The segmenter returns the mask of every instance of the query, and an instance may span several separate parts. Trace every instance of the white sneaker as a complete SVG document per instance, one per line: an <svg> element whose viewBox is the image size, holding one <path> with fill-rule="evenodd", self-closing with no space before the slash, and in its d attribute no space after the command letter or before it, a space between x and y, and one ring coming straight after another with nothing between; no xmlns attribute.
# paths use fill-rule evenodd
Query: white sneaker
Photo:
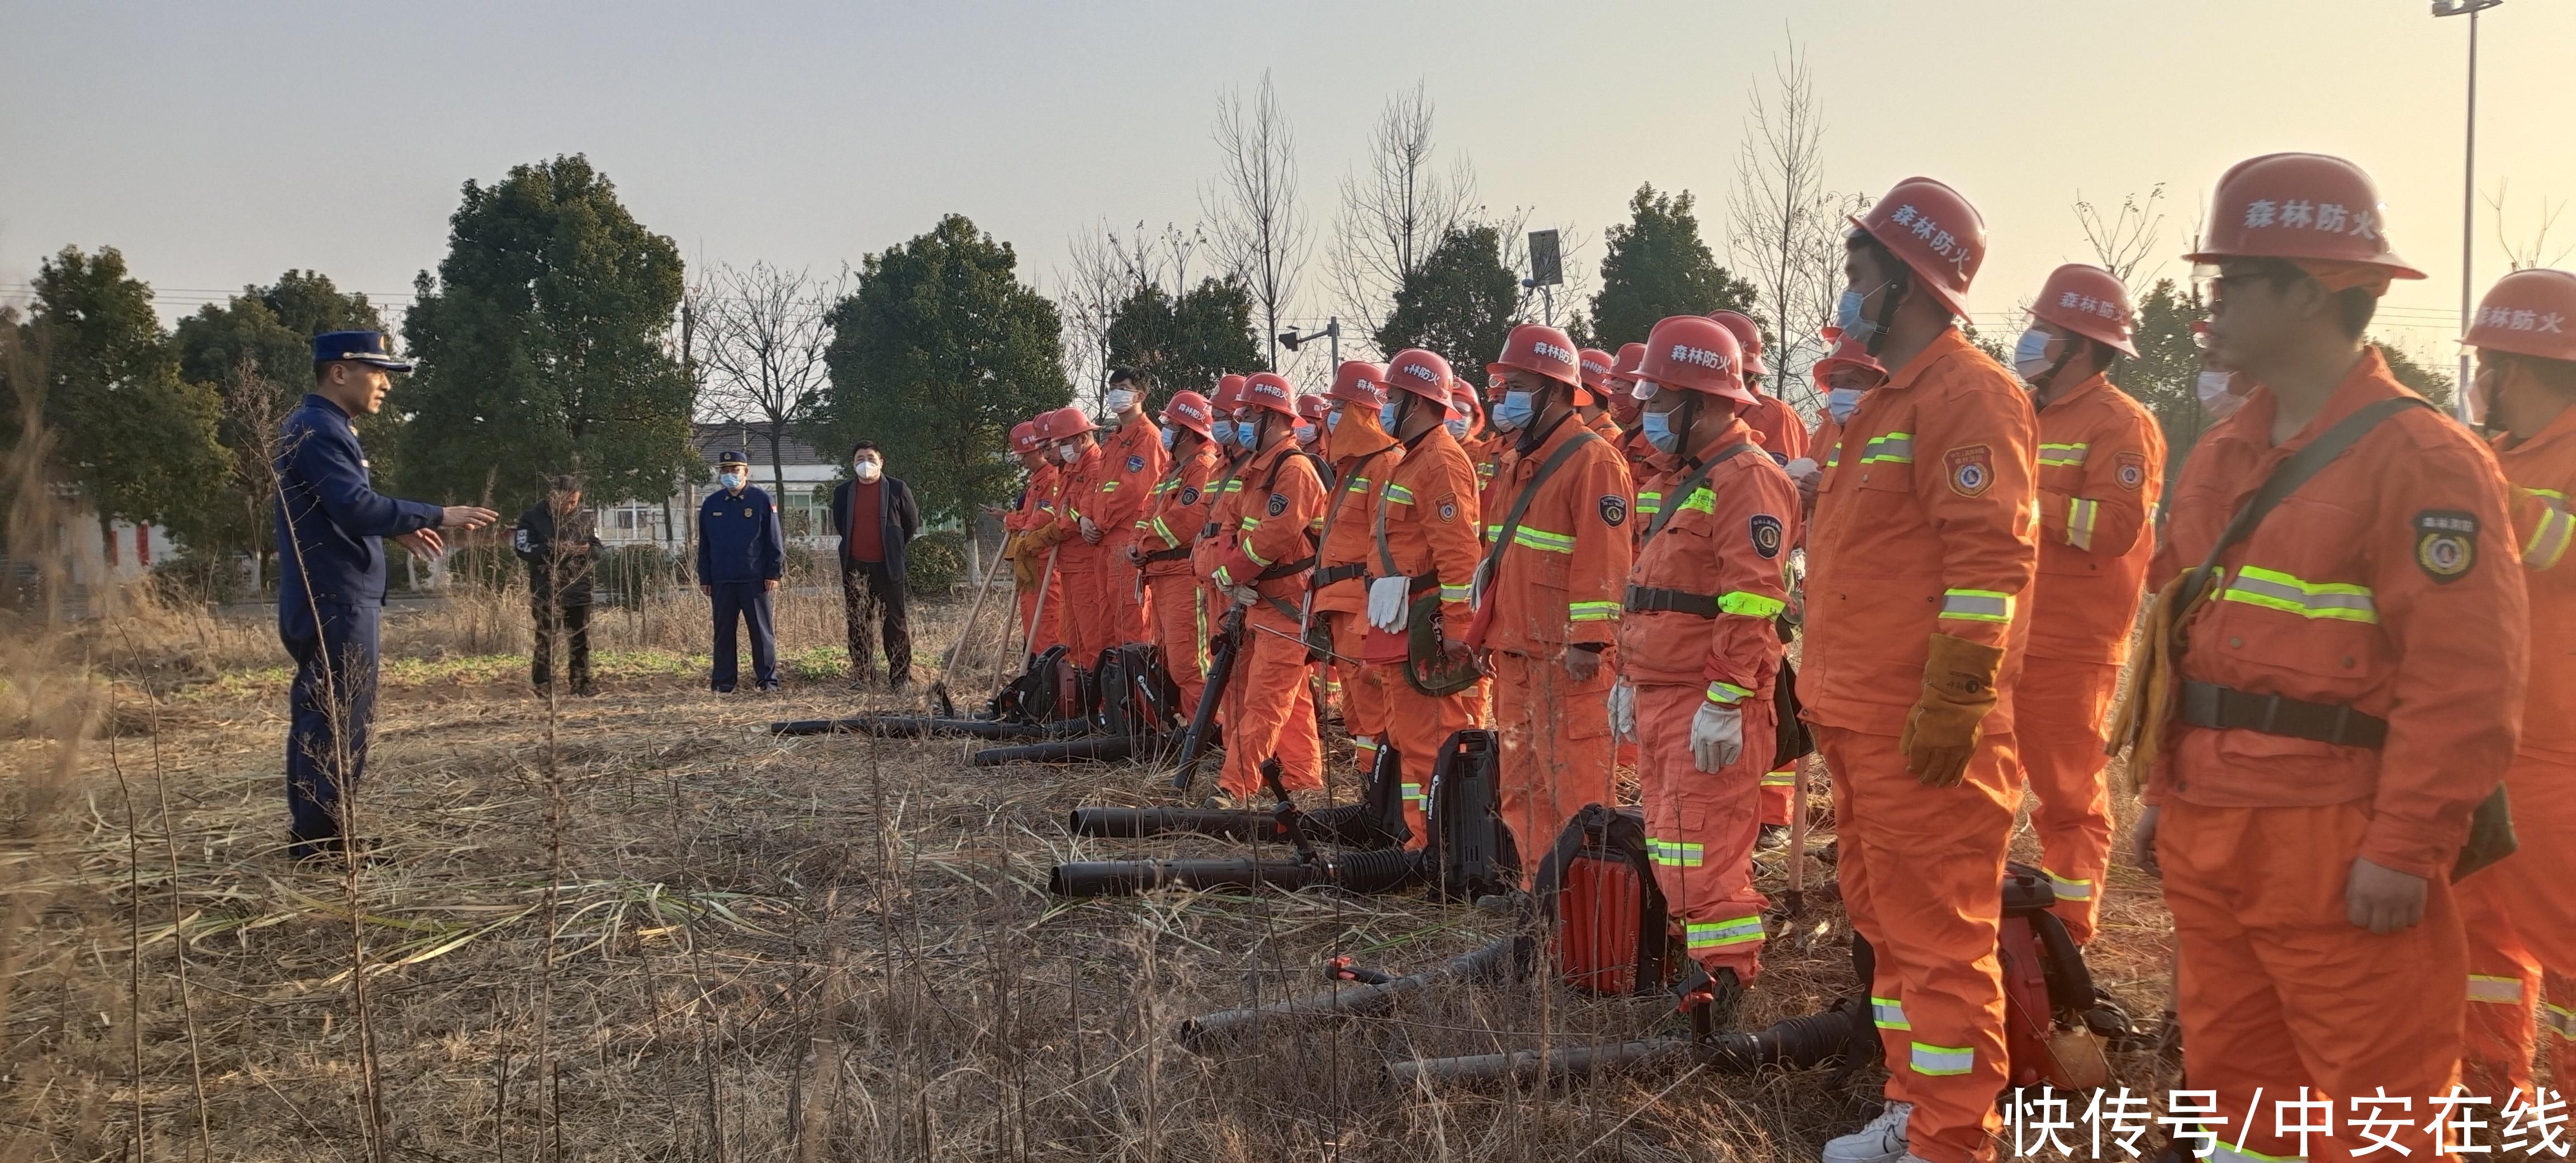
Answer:
<svg viewBox="0 0 2576 1163"><path fill-rule="evenodd" d="M1828 1141L1821 1153L1822 1163L1895 1163L1913 1158L1908 1151L1908 1124L1913 1104L1900 1102L1889 1102L1878 1116L1858 1131Z"/></svg>

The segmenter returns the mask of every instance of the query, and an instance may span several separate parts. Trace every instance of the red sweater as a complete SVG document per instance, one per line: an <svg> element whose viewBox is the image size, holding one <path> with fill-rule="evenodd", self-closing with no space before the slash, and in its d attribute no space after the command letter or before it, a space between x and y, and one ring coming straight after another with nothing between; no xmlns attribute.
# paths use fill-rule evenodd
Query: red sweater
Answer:
<svg viewBox="0 0 2576 1163"><path fill-rule="evenodd" d="M877 481L853 482L848 511L848 527L843 530L845 555L849 560L866 563L881 562L884 558L881 492L884 480L881 476Z"/></svg>

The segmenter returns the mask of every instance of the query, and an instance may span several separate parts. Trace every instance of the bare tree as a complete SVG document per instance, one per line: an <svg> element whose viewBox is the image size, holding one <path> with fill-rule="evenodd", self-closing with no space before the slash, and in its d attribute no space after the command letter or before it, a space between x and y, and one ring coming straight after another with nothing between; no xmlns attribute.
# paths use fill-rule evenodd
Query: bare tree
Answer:
<svg viewBox="0 0 2576 1163"><path fill-rule="evenodd" d="M1270 365L1278 364L1277 335L1311 250L1310 234L1297 198L1297 162L1293 132L1279 106L1270 75L1266 70L1249 108L1238 91L1221 98L1213 135L1223 157L1220 177L1201 194L1217 259L1243 281L1262 313Z"/></svg>
<svg viewBox="0 0 2576 1163"><path fill-rule="evenodd" d="M2141 285L2151 281L2162 260L2149 267L2144 261L2156 254L2165 218L2158 208L2165 195L2160 182L2142 198L2134 193L2124 196L2120 207L2106 214L2079 193L2073 207L2086 240L2094 252L2098 264L2118 278L2129 291L2133 301L2140 297Z"/></svg>
<svg viewBox="0 0 2576 1163"><path fill-rule="evenodd" d="M1445 169L1435 164L1434 107L1422 82L1415 89L1390 96L1372 132L1366 172L1346 175L1340 185L1342 208L1328 264L1343 311L1372 335L1405 282L1451 230L1466 224L1476 194L1473 170L1464 157L1452 159Z"/></svg>
<svg viewBox="0 0 2576 1163"><path fill-rule="evenodd" d="M2508 257L2508 269L2514 271L2542 267L2557 267L2571 254L2576 254L2576 244L2561 246L2553 255L2549 245L2549 237L2559 216L2567 206L2563 201L2554 205L2545 197L2540 200L2538 220L2525 241L2516 241L2506 220L2506 184L2500 181L2495 194L2486 198L2496 224L2497 241Z"/></svg>
<svg viewBox="0 0 2576 1163"><path fill-rule="evenodd" d="M1771 369L1773 395L1789 399L1794 367L1812 363L1815 333L1829 321L1839 285L1841 209L1853 199L1830 192L1824 184L1821 155L1825 129L1809 64L1793 39L1775 63L1771 90L1757 86L1750 95L1746 124L1739 146L1730 244L1738 272L1754 284L1773 327Z"/></svg>
<svg viewBox="0 0 2576 1163"><path fill-rule="evenodd" d="M829 381L826 357L833 334L826 314L847 290L848 272L826 279L755 262L748 270L715 264L704 284L693 293L696 357L707 378L701 404L729 420L759 425L767 443L776 491L784 497L782 444L789 427L811 418Z"/></svg>
<svg viewBox="0 0 2576 1163"><path fill-rule="evenodd" d="M1068 270L1059 274L1058 306L1064 324L1062 342L1066 365L1081 398L1096 404L1103 388L1108 365L1108 334L1119 307L1143 287L1160 287L1177 300L1187 289L1194 259L1208 240L1202 228L1169 224L1154 232L1141 222L1124 235L1103 221L1072 241Z"/></svg>

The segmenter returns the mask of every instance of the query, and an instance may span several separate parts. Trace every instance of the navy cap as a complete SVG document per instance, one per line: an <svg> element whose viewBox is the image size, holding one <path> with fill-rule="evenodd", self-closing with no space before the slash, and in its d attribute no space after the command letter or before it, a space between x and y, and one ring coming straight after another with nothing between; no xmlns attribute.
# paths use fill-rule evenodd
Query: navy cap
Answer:
<svg viewBox="0 0 2576 1163"><path fill-rule="evenodd" d="M313 340L313 358L316 363L343 361L363 362L392 371L409 372L415 367L411 361L395 358L388 352L383 333L372 331L336 331L316 335Z"/></svg>
<svg viewBox="0 0 2576 1163"><path fill-rule="evenodd" d="M719 467L727 465L742 465L748 468L749 462L746 455L742 451L728 449L720 454L717 461Z"/></svg>

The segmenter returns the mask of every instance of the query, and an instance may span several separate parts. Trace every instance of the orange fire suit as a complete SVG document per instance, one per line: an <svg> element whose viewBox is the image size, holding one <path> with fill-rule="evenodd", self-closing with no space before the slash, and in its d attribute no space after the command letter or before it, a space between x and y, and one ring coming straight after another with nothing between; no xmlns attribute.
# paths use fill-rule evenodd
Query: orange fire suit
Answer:
<svg viewBox="0 0 2576 1163"><path fill-rule="evenodd" d="M1798 693L1832 772L1840 854L1839 875L1852 923L1878 953L1872 995L1889 1068L1888 1099L1912 1103L1910 1150L1933 1163L1966 1163L1984 1156L2001 1122L1994 1102L2007 1077L1999 970L2000 880L2019 795L2013 691L2028 630L2027 597L2036 567L2035 420L2026 394L2012 377L1951 329L1868 393L1841 432L1838 464L1824 471L1808 536L1805 631ZM1931 637L1937 633L2003 649L1997 703L1981 722L1983 737L1958 787L1921 785L1896 744L1922 686Z"/></svg>
<svg viewBox="0 0 2576 1163"><path fill-rule="evenodd" d="M1100 617L1102 647L1151 641L1150 617L1138 567L1128 560L1127 547L1137 542L1137 523L1152 507L1152 490L1167 470L1169 455L1163 447L1161 430L1150 417L1142 416L1107 434L1102 442L1104 471L1091 514L1104 533L1097 565L1103 572L1098 589L1109 600Z"/></svg>
<svg viewBox="0 0 2576 1163"><path fill-rule="evenodd" d="M1081 519L1090 515L1096 523L1103 484L1110 478L1105 452L1095 443L1072 465L1063 466L1057 509L1048 522L1032 532L1042 546L1053 547L1064 598L1063 631L1077 667L1092 668L1101 650L1118 644L1104 640L1109 629L1107 585L1109 572L1099 559L1107 554L1105 533L1101 544L1087 543L1080 534Z"/></svg>
<svg viewBox="0 0 2576 1163"><path fill-rule="evenodd" d="M1212 444L1201 440L1187 453L1173 458L1166 472L1152 487L1148 511L1135 523L1134 542L1144 559L1141 570L1155 600L1149 606L1156 642L1180 695L1180 713L1185 716L1194 713L1205 687L1208 643L1215 626L1190 566L1189 556L1206 516L1202 495L1216 475L1219 458Z"/></svg>
<svg viewBox="0 0 2576 1163"><path fill-rule="evenodd" d="M1299 638L1300 607L1328 499L1320 475L1291 439L1283 439L1252 455L1235 481L1242 489L1219 499L1219 533L1193 551L1207 583L1229 603L1236 589L1250 586L1259 596L1247 609L1245 631L1226 698L1224 792L1239 800L1249 800L1261 787L1259 764L1275 756L1282 764L1282 786L1291 793L1324 785L1305 645Z"/></svg>
<svg viewBox="0 0 2576 1163"><path fill-rule="evenodd" d="M1013 562L1015 588L1019 609L1019 625L1032 656L1063 642L1062 631L1062 590L1059 573L1050 568L1051 553L1034 532L1052 523L1061 482L1061 471L1053 464L1042 464L1030 477L1014 510L1003 520L1010 537L1008 553ZM1046 597L1041 610L1040 594Z"/></svg>
<svg viewBox="0 0 2576 1163"><path fill-rule="evenodd" d="M1757 435L1762 449L1780 465L1808 454L1807 432L1804 422L1786 402L1755 387L1756 403L1745 408L1741 416Z"/></svg>
<svg viewBox="0 0 2576 1163"><path fill-rule="evenodd" d="M2576 754L2576 562L2576 520L2567 498L2576 495L2576 408L2569 408L2530 439L2517 444L2499 437L2495 451L2512 492L2512 543L2527 578L2532 652L2521 739L2505 780L2520 844L2519 852L2458 885L2469 950L2468 1021L2463 1067L2474 1093L2500 1096L2505 1086L2531 1092L2535 1009L2557 1090L2576 1089Z"/></svg>
<svg viewBox="0 0 2576 1163"><path fill-rule="evenodd" d="M1692 460L1671 470L1657 482L1673 497L1674 513L1639 549L1629 578L1620 637L1622 675L1634 688L1640 776L1650 853L1673 920L1690 954L1712 972L1727 967L1748 984L1758 972L1767 899L1753 886L1751 858L1760 825L1759 785L1775 751L1776 715L1771 689L1784 649L1773 624L1787 599L1786 555L1798 528L1797 490L1779 465L1762 453L1756 435L1739 416ZM1744 745L1736 761L1714 774L1698 770L1690 744L1694 720L1704 704L1735 707L1740 714ZM1680 491L1699 465L1740 443L1754 446L1716 465L1704 481Z"/></svg>
<svg viewBox="0 0 2576 1163"><path fill-rule="evenodd" d="M2113 841L2105 739L2114 691L2127 651L2155 542L2149 527L2163 477L2162 431L2153 415L2099 374L2048 403L2038 414L2041 545L2027 660L2016 694L2021 756L2035 802L2031 817L2042 846L2042 867L2056 895L2055 911L2078 944L2090 943L2095 931L2100 889Z"/></svg>
<svg viewBox="0 0 2576 1163"><path fill-rule="evenodd" d="M1475 469L1463 447L1442 427L1434 425L1403 446L1402 459L1392 466L1370 521L1369 572L1373 577L1402 576L1414 579L1410 588L1418 594L1438 587L1443 636L1463 643L1473 614L1469 602L1472 576L1482 555ZM1433 766L1441 747L1454 733L1476 725L1484 698L1474 687L1444 696L1432 696L1414 687L1405 674L1407 636L1374 631L1364 635L1365 676L1385 698L1388 741L1400 754L1402 805L1412 834L1411 847L1421 847L1430 836L1425 816ZM1353 616L1366 628L1365 613Z"/></svg>
<svg viewBox="0 0 2576 1163"><path fill-rule="evenodd" d="M2505 485L2490 451L2434 409L2410 409L2387 419L2274 508L2266 521L2222 555L2223 584L2187 616L2178 671L2182 681L2311 705L2300 717L2315 734L2357 712L2385 723L2380 747L2299 737L2287 723L2274 730L2193 725L2194 720L2244 721L2186 705L2166 733L2145 798L2163 809L2155 843L2174 924L2186 1074L2195 1088L2214 1089L2229 1133L2251 1129L2244 1150L2278 1156L2297 1152L2297 1141L2274 1135L2269 1111L2246 1123L2256 1088L2273 1097L2310 1087L2331 1095L2411 1095L2419 1113L2455 1079L2467 967L2465 939L2448 877L2474 806L2492 790L2513 756L2527 664L2523 570L2514 564ZM2276 400L2261 388L2202 438L2181 474L2152 576L2167 577L2204 560L2236 510L2278 463L2355 409L2406 393L2375 348L2365 351L2318 416L2281 446L2272 445ZM2421 923L2383 936L2349 922L2345 889L2356 858L2428 879ZM2432 1146L2421 1116L2395 1139L2421 1157ZM2291 720L2294 704L2262 702L2265 721ZM2349 1152L2362 1140L2345 1127L2332 1146Z"/></svg>
<svg viewBox="0 0 2576 1163"><path fill-rule="evenodd" d="M1790 761L1764 774L1761 783L1762 825L1788 827L1792 822L1792 802L1796 794L1796 761ZM1815 458L1821 466L1830 466L1841 430L1828 413L1820 413L1813 431L1801 429L1795 441L1798 451L1785 458L1782 463L1804 457ZM1788 410L1794 420L1794 410Z"/></svg>
<svg viewBox="0 0 2576 1163"><path fill-rule="evenodd" d="M1629 489L1621 456L1570 413L1545 432L1532 452L1505 463L1494 480L1495 500L1481 511L1492 562L1467 642L1486 651L1494 681L1492 714L1500 745L1499 809L1523 856L1524 880L1571 816L1589 803L1614 804L1607 694L1618 665L1612 652L1632 550L1628 521ZM1566 441L1591 436L1551 477L1531 492L1538 470ZM1577 680L1565 665L1573 648L1588 648L1604 657L1590 678ZM1496 544L1503 520L1524 492L1531 495L1519 528L1507 542Z"/></svg>
<svg viewBox="0 0 2576 1163"><path fill-rule="evenodd" d="M1391 471L1405 454L1371 414L1352 410L1334 427L1328 447L1335 451L1335 481L1326 505L1327 524L1313 575L1313 617L1330 630L1335 658L1326 660L1327 673L1339 676L1342 721L1353 742L1355 768L1364 776L1372 771L1387 728L1387 699L1380 685L1358 671L1366 627L1366 577L1371 549L1371 513Z"/></svg>

